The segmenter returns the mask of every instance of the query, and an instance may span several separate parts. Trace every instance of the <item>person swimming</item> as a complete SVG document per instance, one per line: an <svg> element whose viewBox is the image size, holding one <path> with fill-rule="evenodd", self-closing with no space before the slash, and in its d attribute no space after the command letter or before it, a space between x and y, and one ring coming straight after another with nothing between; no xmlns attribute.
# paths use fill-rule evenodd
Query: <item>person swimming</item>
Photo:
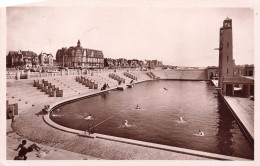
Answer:
<svg viewBox="0 0 260 166"><path fill-rule="evenodd" d="M203 136L204 136L204 132L200 130L199 129L198 135Z"/></svg>
<svg viewBox="0 0 260 166"><path fill-rule="evenodd" d="M141 109L137 103L136 109Z"/></svg>
<svg viewBox="0 0 260 166"><path fill-rule="evenodd" d="M164 87L164 90L168 90L168 89Z"/></svg>
<svg viewBox="0 0 260 166"><path fill-rule="evenodd" d="M183 118L181 116L179 119L180 122L184 122Z"/></svg>
<svg viewBox="0 0 260 166"><path fill-rule="evenodd" d="M129 125L127 120L125 120L125 126L128 126Z"/></svg>
<svg viewBox="0 0 260 166"><path fill-rule="evenodd" d="M128 127L132 127L134 125L129 124L127 119L126 121L125 119L125 126Z"/></svg>
<svg viewBox="0 0 260 166"><path fill-rule="evenodd" d="M85 118L84 119L88 120L92 119L92 115L90 114Z"/></svg>

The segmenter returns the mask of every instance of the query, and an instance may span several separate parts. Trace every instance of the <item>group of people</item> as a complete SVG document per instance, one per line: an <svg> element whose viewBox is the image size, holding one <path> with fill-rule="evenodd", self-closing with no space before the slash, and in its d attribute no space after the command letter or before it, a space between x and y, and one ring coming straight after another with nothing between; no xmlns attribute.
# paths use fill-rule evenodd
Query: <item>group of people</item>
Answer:
<svg viewBox="0 0 260 166"><path fill-rule="evenodd" d="M110 88L108 84L109 83L105 83L103 86L102 88L101 86L101 90L106 90L106 88Z"/></svg>
<svg viewBox="0 0 260 166"><path fill-rule="evenodd" d="M83 119L90 120L92 119L92 114L90 114L85 118ZM127 127L133 126L128 123L128 119L127 121L126 119L124 125ZM195 135L204 136L204 132L200 130L199 130L198 134ZM184 122L183 117L179 117L179 121L182 122ZM137 103L137 105L135 109L141 109L141 108Z"/></svg>

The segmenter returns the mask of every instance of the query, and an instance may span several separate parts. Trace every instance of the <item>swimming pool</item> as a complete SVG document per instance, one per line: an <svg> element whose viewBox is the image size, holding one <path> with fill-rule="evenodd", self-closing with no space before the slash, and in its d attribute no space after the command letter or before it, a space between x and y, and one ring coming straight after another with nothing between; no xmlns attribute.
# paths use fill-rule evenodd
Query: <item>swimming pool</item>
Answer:
<svg viewBox="0 0 260 166"><path fill-rule="evenodd" d="M198 81L182 81L160 80L150 81L135 85L133 88L129 88L122 91L114 91L90 98L64 105L53 111L50 117L53 121L63 126L85 131L89 125L94 127L95 132L103 134L156 143L172 146L185 148L221 154L252 159L254 155L253 150L244 136L232 115L219 95L210 82ZM205 134L203 137L194 135L201 129ZM83 119L91 113L94 119L90 120ZM130 127L124 125L125 120L128 120ZM181 116L185 122L178 121ZM138 104L142 109L135 109Z"/></svg>

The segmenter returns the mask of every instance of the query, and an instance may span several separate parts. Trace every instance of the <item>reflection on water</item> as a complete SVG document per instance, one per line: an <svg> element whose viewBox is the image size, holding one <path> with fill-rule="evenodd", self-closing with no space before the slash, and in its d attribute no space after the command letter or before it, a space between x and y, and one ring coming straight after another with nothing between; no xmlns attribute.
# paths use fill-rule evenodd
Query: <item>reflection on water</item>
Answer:
<svg viewBox="0 0 260 166"><path fill-rule="evenodd" d="M234 128L235 123L235 119L230 120L228 117L232 116L231 113L226 105L222 104L222 99L219 97L217 98L218 102L218 108L219 118L218 127L219 129L216 135L218 144L217 145L217 151L218 149L219 153L230 155L231 155L235 152L234 151L232 147L232 131L235 127Z"/></svg>
<svg viewBox="0 0 260 166"><path fill-rule="evenodd" d="M232 115L215 90L208 82L178 81L165 81L160 80L142 83L134 86L134 88L129 88L122 91L114 91L105 94L66 105L60 107L58 112L54 111L54 115L63 115L50 118L61 125L72 128L82 130L87 130L89 125L96 127L94 132L110 135L138 140L203 151L241 157L253 158L253 151L239 128ZM196 136L199 130L203 131L206 136L200 137ZM84 120L90 114L92 114L94 120ZM126 127L124 124L126 119L133 127ZM135 109L137 105L142 109ZM179 121L182 116L183 122Z"/></svg>

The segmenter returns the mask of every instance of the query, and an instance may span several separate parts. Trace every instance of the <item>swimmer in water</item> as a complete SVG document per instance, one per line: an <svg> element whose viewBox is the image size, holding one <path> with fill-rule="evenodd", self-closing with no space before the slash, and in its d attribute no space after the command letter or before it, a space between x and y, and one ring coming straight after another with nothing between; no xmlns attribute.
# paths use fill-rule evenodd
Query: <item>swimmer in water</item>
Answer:
<svg viewBox="0 0 260 166"><path fill-rule="evenodd" d="M183 118L181 116L179 119L180 122L184 122Z"/></svg>
<svg viewBox="0 0 260 166"><path fill-rule="evenodd" d="M203 136L204 136L204 132L200 130L199 129L198 135Z"/></svg>
<svg viewBox="0 0 260 166"><path fill-rule="evenodd" d="M92 115L90 113L85 119L89 120L92 119Z"/></svg>
<svg viewBox="0 0 260 166"><path fill-rule="evenodd" d="M168 89L164 87L164 90L168 90Z"/></svg>
<svg viewBox="0 0 260 166"><path fill-rule="evenodd" d="M141 109L137 103L136 109Z"/></svg>
<svg viewBox="0 0 260 166"><path fill-rule="evenodd" d="M125 120L125 126L128 126L126 127L131 126L130 123L129 125L127 120Z"/></svg>

